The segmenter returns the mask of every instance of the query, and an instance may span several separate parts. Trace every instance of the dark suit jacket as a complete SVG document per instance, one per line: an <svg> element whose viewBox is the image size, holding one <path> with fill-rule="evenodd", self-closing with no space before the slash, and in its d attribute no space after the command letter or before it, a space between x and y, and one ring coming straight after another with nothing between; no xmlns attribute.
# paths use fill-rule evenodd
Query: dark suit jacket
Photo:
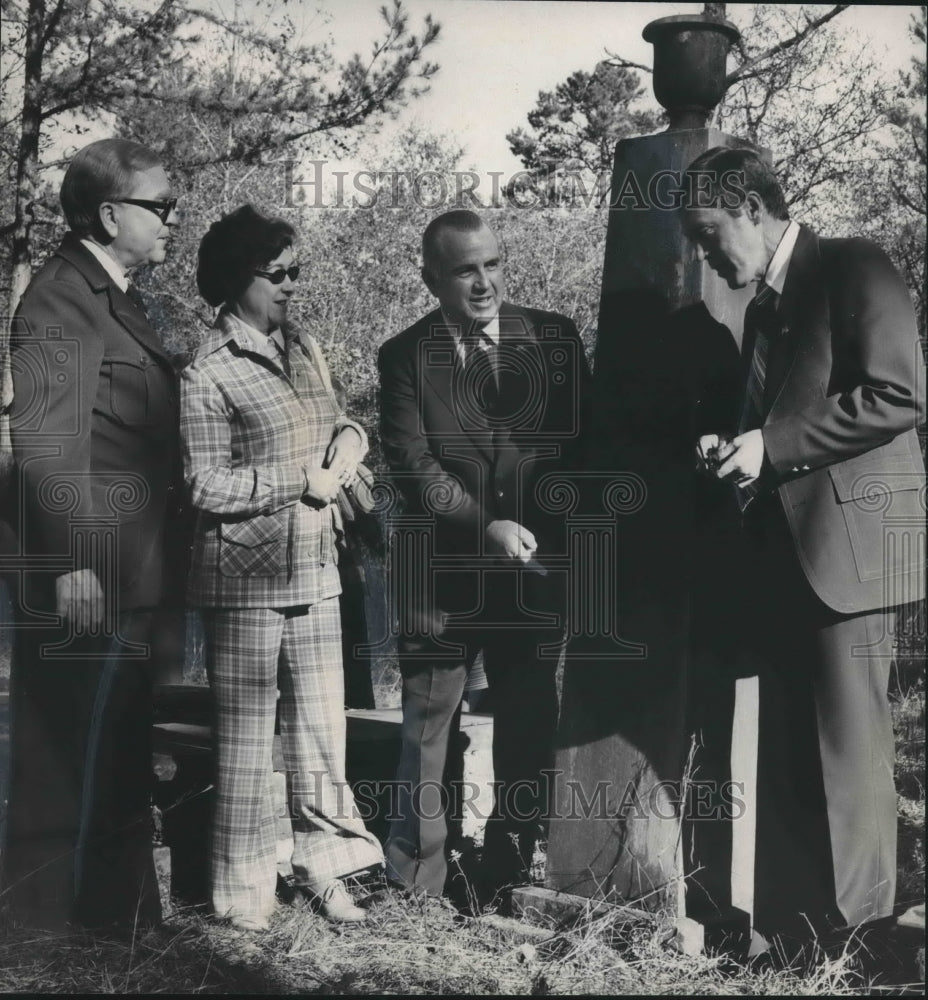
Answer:
<svg viewBox="0 0 928 1000"><path fill-rule="evenodd" d="M821 239L802 226L790 262L778 311L779 330L770 347L765 384L764 442L769 469L765 476L778 490L801 565L813 590L826 605L841 613L860 613L920 598L924 592L924 568L917 554L895 558L886 534L894 528L924 530L924 466L915 428L924 418L923 364L912 305L904 282L883 251L864 239ZM747 336L742 354L748 366L753 353L753 337Z"/></svg>
<svg viewBox="0 0 928 1000"><path fill-rule="evenodd" d="M15 312L11 340L14 398L11 419L12 443L18 469L18 526L23 554L33 560L23 596L27 608L46 611L54 608L54 579L64 571L93 567L108 593L117 592L119 611L158 605L162 592L164 521L178 466L176 387L172 363L142 312L112 281L100 264L70 233L53 256L34 277ZM109 557L73 540L73 528L78 521L93 534L116 531L118 558ZM47 556L48 567L40 573L36 563Z"/></svg>
<svg viewBox="0 0 928 1000"><path fill-rule="evenodd" d="M556 313L521 308L505 303L500 312L500 411L488 421L475 405L471 372L460 364L453 339L438 309L382 345L379 356L381 383L381 432L385 455L411 514L423 514L432 519L432 551L437 555L481 556L484 552L484 529L494 519L514 520L535 533L541 559L545 554L565 552L563 519L552 491L556 477L579 466L579 439L582 403L588 398L590 374L574 322ZM437 605L444 610L467 607L475 597L463 573L438 588Z"/></svg>

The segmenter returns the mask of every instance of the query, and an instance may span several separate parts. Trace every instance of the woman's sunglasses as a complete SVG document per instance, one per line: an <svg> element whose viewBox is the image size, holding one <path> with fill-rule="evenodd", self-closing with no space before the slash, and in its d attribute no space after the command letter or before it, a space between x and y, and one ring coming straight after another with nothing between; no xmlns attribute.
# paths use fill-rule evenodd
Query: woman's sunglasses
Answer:
<svg viewBox="0 0 928 1000"><path fill-rule="evenodd" d="M300 265L295 264L287 268L278 268L273 271L261 270L255 270L254 274L265 278L273 284L278 285L283 283L286 276L292 281L296 281L300 273Z"/></svg>

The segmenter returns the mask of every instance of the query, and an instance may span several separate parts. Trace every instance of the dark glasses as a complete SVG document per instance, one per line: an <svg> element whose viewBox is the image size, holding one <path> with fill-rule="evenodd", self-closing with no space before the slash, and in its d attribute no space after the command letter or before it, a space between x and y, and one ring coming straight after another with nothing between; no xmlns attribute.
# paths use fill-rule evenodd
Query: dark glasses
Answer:
<svg viewBox="0 0 928 1000"><path fill-rule="evenodd" d="M264 277L273 284L278 285L283 283L286 276L292 281L296 281L300 273L300 265L295 264L287 268L278 268L273 271L259 270L255 269L254 273L258 276Z"/></svg>
<svg viewBox="0 0 928 1000"><path fill-rule="evenodd" d="M177 198L162 200L153 200L126 198L115 199L116 202L134 205L147 209L158 215L162 223L166 223L171 214L175 209L178 202Z"/></svg>

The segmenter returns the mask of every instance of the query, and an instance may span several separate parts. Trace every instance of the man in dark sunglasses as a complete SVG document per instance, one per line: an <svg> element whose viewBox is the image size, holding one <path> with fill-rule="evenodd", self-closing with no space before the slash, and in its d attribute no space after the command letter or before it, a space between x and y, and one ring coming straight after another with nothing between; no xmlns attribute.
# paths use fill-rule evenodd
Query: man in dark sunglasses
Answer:
<svg viewBox="0 0 928 1000"><path fill-rule="evenodd" d="M12 324L11 361L15 396L11 413L11 435L18 476L14 520L19 538L21 606L12 665L11 692L13 715L10 797L2 888L14 918L28 925L55 928L75 921L91 926L155 922L161 917L150 843L152 681L149 673L155 614L164 593L183 590L176 580L163 586L165 538L178 463L176 390L172 363L127 277L138 265L163 262L177 216L169 181L156 155L141 144L109 138L85 146L73 159L62 182L61 203L71 229L56 252L35 276L17 308Z"/></svg>
<svg viewBox="0 0 928 1000"><path fill-rule="evenodd" d="M123 204L128 204L144 208L156 214L163 224L167 224L171 215L175 210L178 202L178 198L173 198L157 200L134 198L121 198L116 200Z"/></svg>

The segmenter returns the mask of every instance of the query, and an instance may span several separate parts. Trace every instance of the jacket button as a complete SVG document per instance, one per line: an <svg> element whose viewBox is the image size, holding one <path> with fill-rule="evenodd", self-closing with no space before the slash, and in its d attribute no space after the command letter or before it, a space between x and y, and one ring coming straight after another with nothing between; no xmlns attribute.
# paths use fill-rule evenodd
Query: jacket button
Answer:
<svg viewBox="0 0 928 1000"><path fill-rule="evenodd" d="M498 489L497 488L496 493L497 498L502 499L504 496L504 492L502 489Z"/></svg>

